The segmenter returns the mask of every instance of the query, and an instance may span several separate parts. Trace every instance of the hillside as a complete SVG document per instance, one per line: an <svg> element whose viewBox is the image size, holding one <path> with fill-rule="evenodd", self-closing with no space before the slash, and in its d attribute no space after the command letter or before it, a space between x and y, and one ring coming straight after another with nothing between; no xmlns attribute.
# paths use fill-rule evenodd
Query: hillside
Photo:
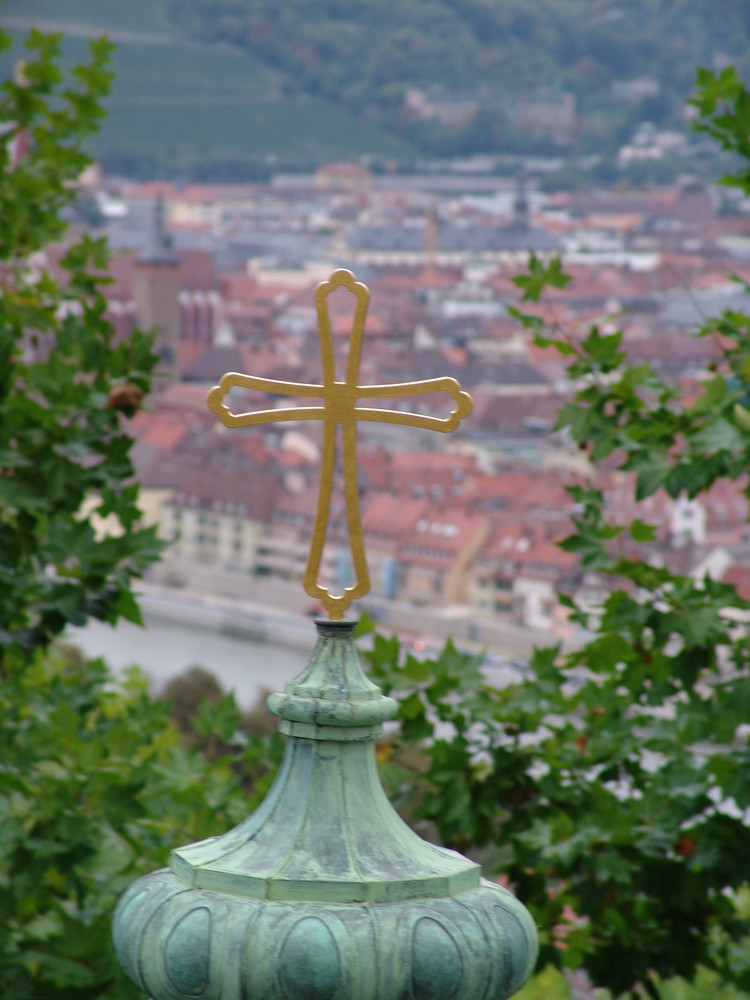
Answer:
<svg viewBox="0 0 750 1000"><path fill-rule="evenodd" d="M452 155L476 152L612 154L644 120L669 128L682 127L684 102L692 87L696 66L735 62L742 76L750 76L750 4L740 0L491 0L400 0L397 10L380 0L317 0L96 0L5 0L3 23L16 31L32 22L78 35L107 31L118 44L115 66L118 75L110 105L112 115L100 138L97 153L114 166L143 172L150 167L192 173L263 167L268 158L296 165L366 155L377 160L410 160L418 153ZM68 42L72 52L81 44L77 37Z"/></svg>
<svg viewBox="0 0 750 1000"><path fill-rule="evenodd" d="M384 159L408 160L416 154L412 144L326 98L300 92L289 93L282 75L248 53L223 43L192 41L166 18L168 3L153 0L28 0L6 0L0 24L21 42L32 23L44 30L63 31L65 56L72 61L85 58L86 36L106 33L117 43L113 58L115 77L107 107L110 114L91 146L94 153L110 171L143 176L180 175L202 178L243 179L266 169L269 162L296 167L366 155ZM22 52L17 46L0 58L0 71L7 76Z"/></svg>
<svg viewBox="0 0 750 1000"><path fill-rule="evenodd" d="M174 22L196 38L229 41L284 73L300 89L379 116L391 127L408 134L414 131L401 112L406 88L440 86L447 92L472 92L482 86L510 99L540 88L569 92L576 100L585 125L576 141L584 147L600 142L607 132L607 114L623 124L631 117L664 123L677 120L692 85L696 66L734 61L741 69L750 67L750 4L735 0L533 0L399 0L397 17L379 0L360 0L355 4L326 0L312 4L307 0L254 0L250 4L227 0L174 0L170 7ZM493 116L491 105L483 141L497 146L513 117L503 113L500 97ZM650 87L626 89L634 81L654 81ZM523 136L507 133L505 139L518 144ZM481 145L481 137L468 137L474 145Z"/></svg>

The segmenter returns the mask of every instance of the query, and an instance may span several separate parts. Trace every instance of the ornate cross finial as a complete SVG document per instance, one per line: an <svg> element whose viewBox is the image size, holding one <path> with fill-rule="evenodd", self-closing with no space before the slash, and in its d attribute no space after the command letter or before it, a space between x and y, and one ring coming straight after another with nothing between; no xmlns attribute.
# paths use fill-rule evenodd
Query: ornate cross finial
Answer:
<svg viewBox="0 0 750 1000"><path fill-rule="evenodd" d="M356 421L387 422L450 433L472 410L472 400L455 379L446 377L401 383L361 386L357 382L369 291L349 270L339 269L316 287L315 294L322 362L322 384L295 383L236 373L226 373L208 395L208 406L228 428L289 420L321 420L323 424L323 441L318 501L308 560L303 580L305 591L312 597L320 600L331 620L340 620L351 601L367 593L370 585L359 507L356 456ZM336 596L317 582L327 531L336 460L336 426L342 427L342 468L350 547L355 583ZM345 382L336 381L333 343L326 297L342 285L356 297ZM289 396L321 398L322 405L265 410L235 414L224 402L224 398L233 386ZM446 391L456 403L449 417L441 418L415 413L357 406L358 400L398 397Z"/></svg>

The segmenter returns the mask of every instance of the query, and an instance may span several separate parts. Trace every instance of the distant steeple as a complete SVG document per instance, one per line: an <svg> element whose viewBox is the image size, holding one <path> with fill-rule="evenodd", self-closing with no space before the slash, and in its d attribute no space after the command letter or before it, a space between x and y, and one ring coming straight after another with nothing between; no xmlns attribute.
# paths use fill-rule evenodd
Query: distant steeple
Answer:
<svg viewBox="0 0 750 1000"><path fill-rule="evenodd" d="M530 228L530 206L527 191L526 178L524 174L520 173L517 177L515 198L513 204L513 228L517 230L525 231Z"/></svg>
<svg viewBox="0 0 750 1000"><path fill-rule="evenodd" d="M172 266L179 265L180 259L172 250L172 240L165 228L164 221L165 208L163 199L159 194L154 203L152 217L145 247L136 259L137 263L153 265L163 265Z"/></svg>
<svg viewBox="0 0 750 1000"><path fill-rule="evenodd" d="M154 203L152 219L144 250L135 257L133 277L133 288L138 326L146 330L157 329L155 348L167 370L175 376L179 373L180 307L178 298L182 283L181 258L171 249L171 240L164 226L164 201L159 196Z"/></svg>

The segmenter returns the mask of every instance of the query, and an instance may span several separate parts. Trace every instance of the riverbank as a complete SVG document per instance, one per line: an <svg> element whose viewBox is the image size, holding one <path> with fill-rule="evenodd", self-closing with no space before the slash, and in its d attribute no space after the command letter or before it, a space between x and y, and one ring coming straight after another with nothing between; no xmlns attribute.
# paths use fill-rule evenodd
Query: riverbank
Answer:
<svg viewBox="0 0 750 1000"><path fill-rule="evenodd" d="M138 600L144 614L150 618L207 629L223 635L260 643L278 644L293 649L310 650L314 641L314 631L310 620L296 613L288 612L281 608L247 601L206 595L184 589L174 590L143 582L138 588Z"/></svg>
<svg viewBox="0 0 750 1000"><path fill-rule="evenodd" d="M298 653L307 660L316 642L313 622L316 607L299 585L280 581L268 581L268 603L213 593L205 594L194 588L176 588L150 582L140 586L140 603L145 615L166 624L197 626L220 637L233 638L275 649ZM499 686L515 682L528 675L527 665L535 647L544 647L556 641L547 633L534 631L493 619L480 619L461 608L444 609L418 608L369 596L351 608L353 613L367 611L384 634L396 634L416 656L436 655L449 637L459 649L484 655L483 669L488 682ZM211 581L219 591L227 587L227 579L212 574Z"/></svg>
<svg viewBox="0 0 750 1000"><path fill-rule="evenodd" d="M134 664L145 670L157 692L172 678L197 664L214 673L226 689L234 691L239 703L249 708L267 689L279 689L303 669L316 643L311 603L299 586L289 585L288 595L277 585L268 592L274 603L203 593L193 588L176 588L148 581L138 584L138 596L146 628L123 622L115 628L95 620L82 629L70 630L67 637L89 656L102 656L118 672ZM499 686L519 679L526 673L523 664L530 657L532 637L526 634L501 647L469 637L471 622L459 615L425 609L417 609L368 599L365 606L385 633L397 633L416 656L436 653L450 635L461 649L485 652L484 671L488 681ZM550 636L537 638L537 645L549 644Z"/></svg>
<svg viewBox="0 0 750 1000"><path fill-rule="evenodd" d="M149 580L138 588L143 594L144 607L152 607L156 614L181 616L180 604L186 604L216 627L268 641L285 642L297 649L299 641L308 649L306 622L315 616L315 607L298 582L267 577L259 578L195 564L179 565L173 561L169 567L160 566ZM385 633L394 633L405 639L423 642L431 646L441 646L449 638L466 648L481 649L506 659L529 659L535 648L562 642L563 649L569 642L546 631L526 628L496 615L481 615L465 606L441 607L415 606L369 594L350 609L352 617L367 611ZM174 579L180 579L180 586L172 585Z"/></svg>

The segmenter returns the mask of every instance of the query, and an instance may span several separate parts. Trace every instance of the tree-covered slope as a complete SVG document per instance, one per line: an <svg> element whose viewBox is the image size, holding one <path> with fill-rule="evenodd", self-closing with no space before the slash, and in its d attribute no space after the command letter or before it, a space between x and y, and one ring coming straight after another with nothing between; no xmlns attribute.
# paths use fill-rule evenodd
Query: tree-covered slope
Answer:
<svg viewBox="0 0 750 1000"><path fill-rule="evenodd" d="M731 61L745 67L750 61L750 4L735 0L537 0L532 5L525 0L402 0L395 9L379 0L360 0L355 5L339 0L286 0L282 5L273 0L173 0L169 9L174 22L195 37L226 41L241 47L284 73L290 85L355 107L373 106L386 113L400 102L406 86L441 85L450 91L495 84L514 92L541 87L565 88L576 95L584 114L607 105L613 84L645 76L654 77L662 87L658 100L651 100L651 117L677 116L693 83L695 64L708 65Z"/></svg>
<svg viewBox="0 0 750 1000"><path fill-rule="evenodd" d="M75 35L107 32L117 44L111 114L94 151L111 167L186 173L275 161L300 165L365 155L382 160L410 160L419 154L508 153L569 151L613 154L643 120L670 127L682 124L684 104L699 65L715 68L732 61L745 76L750 70L750 4L743 0L492 0L401 0L397 6L378 0L318 0L96 0L5 0L1 11L7 27L19 31L30 24ZM558 135L554 125L538 131L513 118L512 103L540 90L573 96L576 121ZM475 97L482 90L479 113L453 124L408 113L404 100L409 88L441 87L445 96ZM643 89L626 87L639 80Z"/></svg>
<svg viewBox="0 0 750 1000"><path fill-rule="evenodd" d="M8 0L3 5L1 22L20 43L32 25L64 33L64 58L69 65L80 61L86 53L86 37L107 34L116 44L112 59L114 78L106 104L108 116L100 132L92 139L91 150L109 172L148 177L158 175L243 180L265 170L267 162L305 166L337 159L355 159L364 154L383 159L408 160L417 154L413 146L377 122L356 114L339 103L292 89L262 60L236 46L190 39L168 16L167 4L158 0L98 0L95 6L87 0ZM0 78L9 79L23 50L18 46L0 55Z"/></svg>

